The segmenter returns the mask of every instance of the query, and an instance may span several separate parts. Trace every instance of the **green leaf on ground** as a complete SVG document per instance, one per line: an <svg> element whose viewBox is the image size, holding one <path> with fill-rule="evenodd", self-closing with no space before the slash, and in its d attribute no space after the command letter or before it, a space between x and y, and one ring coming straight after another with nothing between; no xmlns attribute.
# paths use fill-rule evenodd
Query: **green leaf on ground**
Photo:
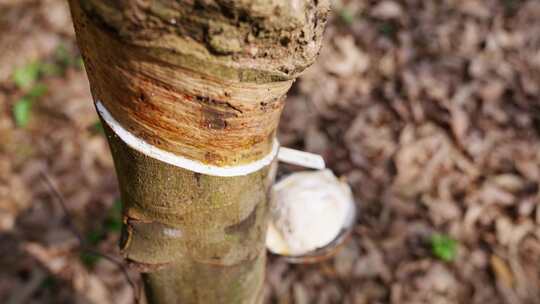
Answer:
<svg viewBox="0 0 540 304"><path fill-rule="evenodd" d="M505 9L509 10L513 10L517 8L519 5L520 4L518 0L502 0L503 5Z"/></svg>
<svg viewBox="0 0 540 304"><path fill-rule="evenodd" d="M40 68L40 62L33 62L17 69L15 71L13 75L13 80L18 87L22 89L28 88L35 83L39 76Z"/></svg>
<svg viewBox="0 0 540 304"><path fill-rule="evenodd" d="M379 26L379 32L383 35L388 37L391 38L395 35L398 29L395 25L389 22L385 22Z"/></svg>
<svg viewBox="0 0 540 304"><path fill-rule="evenodd" d="M121 200L117 199L109 210L107 217L106 217L104 225L106 230L109 231L120 232L122 227L122 207Z"/></svg>
<svg viewBox="0 0 540 304"><path fill-rule="evenodd" d="M122 203L120 198L117 198L114 202L110 210L113 214L120 216L122 212Z"/></svg>
<svg viewBox="0 0 540 304"><path fill-rule="evenodd" d="M104 225L106 230L116 232L120 232L122 227L122 221L118 218L112 218L112 217L106 219Z"/></svg>
<svg viewBox="0 0 540 304"><path fill-rule="evenodd" d="M81 252L80 257L81 261L88 267L93 267L101 258L101 256L91 253L85 252Z"/></svg>
<svg viewBox="0 0 540 304"><path fill-rule="evenodd" d="M350 25L352 24L354 20L354 16L351 11L346 9L342 9L339 13L339 15L341 19L345 24Z"/></svg>
<svg viewBox="0 0 540 304"><path fill-rule="evenodd" d="M41 282L40 287L40 288L45 289L50 289L55 288L58 284L59 283L55 277L51 275L49 275Z"/></svg>
<svg viewBox="0 0 540 304"><path fill-rule="evenodd" d="M85 69L84 65L84 61L83 61L82 57L77 57L76 60L76 64L77 68L82 69L80 70L84 70Z"/></svg>
<svg viewBox="0 0 540 304"><path fill-rule="evenodd" d="M98 120L92 124L89 128L89 131L93 134L105 134L105 131L103 126L100 120Z"/></svg>
<svg viewBox="0 0 540 304"><path fill-rule="evenodd" d="M13 107L13 116L17 127L21 127L23 128L27 126L30 119L30 115L32 104L32 99L30 98L24 97L17 101Z"/></svg>
<svg viewBox="0 0 540 304"><path fill-rule="evenodd" d="M58 62L63 65L66 66L72 65L74 59L72 55L66 47L65 45L61 44L56 48L55 53L55 57Z"/></svg>
<svg viewBox="0 0 540 304"><path fill-rule="evenodd" d="M103 234L101 231L95 230L91 230L86 236L86 241L88 245L94 246L98 244L103 238Z"/></svg>
<svg viewBox="0 0 540 304"><path fill-rule="evenodd" d="M80 69L84 68L84 64L81 56L77 54L70 48L65 45L61 44L55 50L54 57L57 65L63 69L70 67Z"/></svg>
<svg viewBox="0 0 540 304"><path fill-rule="evenodd" d="M64 69L57 64L53 63L46 62L41 64L40 70L44 76L59 76L63 73Z"/></svg>
<svg viewBox="0 0 540 304"><path fill-rule="evenodd" d="M38 83L31 88L27 95L27 97L34 99L34 98L38 98L42 96L46 93L48 89L46 85L39 83Z"/></svg>
<svg viewBox="0 0 540 304"><path fill-rule="evenodd" d="M452 261L456 257L458 245L457 241L445 235L437 234L433 234L430 239L431 250L433 255L437 258L444 261L448 262Z"/></svg>

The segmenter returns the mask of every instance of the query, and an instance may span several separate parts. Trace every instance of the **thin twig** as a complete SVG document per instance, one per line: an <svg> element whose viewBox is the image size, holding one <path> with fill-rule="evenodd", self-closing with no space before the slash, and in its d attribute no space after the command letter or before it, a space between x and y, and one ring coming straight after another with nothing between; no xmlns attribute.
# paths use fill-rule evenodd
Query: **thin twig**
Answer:
<svg viewBox="0 0 540 304"><path fill-rule="evenodd" d="M74 223L67 208L66 202L63 196L59 191L51 178L45 171L40 171L41 175L49 189L57 199L62 209L68 225L71 232L75 235L79 242L81 251L94 255L99 256L107 260L119 268L123 274L126 280L132 289L133 290L135 303L140 303L140 297L136 283L132 281L127 270L125 266L122 262L117 260L113 257L95 250L89 247L83 237L79 230Z"/></svg>
<svg viewBox="0 0 540 304"><path fill-rule="evenodd" d="M28 303L30 299L33 295L39 288L42 283L45 279L46 275L45 271L39 268L35 268L32 272L29 281L22 287L17 289L17 292L14 292L5 303L10 304L21 304Z"/></svg>
<svg viewBox="0 0 540 304"><path fill-rule="evenodd" d="M76 236L78 240L81 245L85 245L84 239L76 226L73 221L70 215L64 198L57 188L52 180L46 172L42 171L41 170L41 174L49 189L54 195L57 199L62 209L68 225L72 233Z"/></svg>

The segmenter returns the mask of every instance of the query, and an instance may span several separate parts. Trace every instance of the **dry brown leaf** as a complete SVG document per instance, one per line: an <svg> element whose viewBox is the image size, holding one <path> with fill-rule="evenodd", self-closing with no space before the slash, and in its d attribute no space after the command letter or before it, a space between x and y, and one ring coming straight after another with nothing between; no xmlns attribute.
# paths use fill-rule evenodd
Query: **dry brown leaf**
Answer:
<svg viewBox="0 0 540 304"><path fill-rule="evenodd" d="M492 255L490 259L490 261L491 267L496 276L499 281L503 283L506 287L512 287L514 283L514 278L512 273L506 262L501 258L496 255Z"/></svg>

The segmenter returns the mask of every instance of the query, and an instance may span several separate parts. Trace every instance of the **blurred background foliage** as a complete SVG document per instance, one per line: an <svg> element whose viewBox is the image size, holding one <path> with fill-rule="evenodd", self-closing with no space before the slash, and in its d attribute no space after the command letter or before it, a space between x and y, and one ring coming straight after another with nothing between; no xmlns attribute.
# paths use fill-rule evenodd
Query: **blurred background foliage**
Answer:
<svg viewBox="0 0 540 304"><path fill-rule="evenodd" d="M423 0L336 1L320 58L296 83L289 95L280 128L280 143L323 155L331 168L352 184L361 214L351 241L331 260L315 265L291 265L276 257L268 258L266 303L540 303L540 58L540 0ZM77 49L65 0L0 0L0 209L0 303L133 303L133 292L118 266L93 251L119 258L117 245L121 226L121 205L112 163L101 125L94 111L82 61ZM43 180L43 173L53 180L82 239L78 239L59 203L60 199Z"/></svg>

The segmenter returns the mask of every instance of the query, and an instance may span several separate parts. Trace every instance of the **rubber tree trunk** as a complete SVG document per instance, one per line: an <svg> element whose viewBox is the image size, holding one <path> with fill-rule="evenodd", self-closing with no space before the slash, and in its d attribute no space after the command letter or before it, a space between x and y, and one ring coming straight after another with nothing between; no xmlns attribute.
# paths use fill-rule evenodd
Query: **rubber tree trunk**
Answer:
<svg viewBox="0 0 540 304"><path fill-rule="evenodd" d="M120 246L123 254L130 264L142 272L148 303L261 303L265 261L265 237L268 213L268 204L275 163L260 165L262 160L274 157L277 144L275 136L286 93L297 76L314 61L320 48L323 29L329 9L327 0L194 0L188 1L144 0L104 1L100 0L69 0L78 42L89 78L93 97L126 132L144 144L138 146L124 139L100 111L114 159L123 201L123 228ZM177 158L195 165L190 167L177 163ZM207 172L200 168L214 168Z"/></svg>

